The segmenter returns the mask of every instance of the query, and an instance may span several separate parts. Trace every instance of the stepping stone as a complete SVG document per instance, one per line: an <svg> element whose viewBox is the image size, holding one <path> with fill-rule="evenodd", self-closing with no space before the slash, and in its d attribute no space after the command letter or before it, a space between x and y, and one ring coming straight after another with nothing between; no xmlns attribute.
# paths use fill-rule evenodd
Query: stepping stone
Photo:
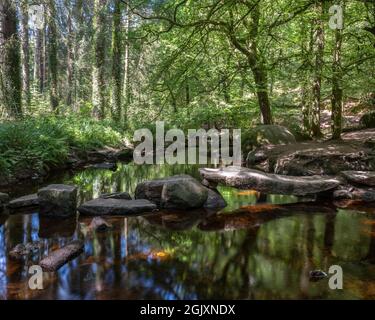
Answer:
<svg viewBox="0 0 375 320"><path fill-rule="evenodd" d="M17 198L9 202L8 207L11 209L16 209L28 207L35 207L39 205L39 199L37 194L30 194L32 195L28 195L18 198Z"/></svg>
<svg viewBox="0 0 375 320"><path fill-rule="evenodd" d="M39 190L38 193L40 209L40 214L46 216L61 217L65 217L72 216L76 214L77 202L77 188L73 186L58 184L53 184Z"/></svg>
<svg viewBox="0 0 375 320"><path fill-rule="evenodd" d="M80 206L77 210L83 215L95 216L116 215L137 215L145 213L152 212L157 210L157 206L153 203L147 200L132 200L110 199L103 199L99 198L87 202Z"/></svg>

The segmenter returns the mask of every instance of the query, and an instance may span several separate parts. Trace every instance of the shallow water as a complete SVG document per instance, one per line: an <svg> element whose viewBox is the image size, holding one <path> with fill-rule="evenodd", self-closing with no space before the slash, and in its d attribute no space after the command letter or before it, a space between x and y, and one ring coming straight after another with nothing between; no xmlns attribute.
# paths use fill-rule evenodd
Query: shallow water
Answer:
<svg viewBox="0 0 375 320"><path fill-rule="evenodd" d="M264 195L251 191L242 191L221 187L220 191L227 201L229 206L217 213L201 211L160 213L137 217L116 217L107 219L115 227L107 233L90 233L87 228L91 218L74 218L66 220L50 220L40 217L37 212L25 212L0 219L0 299L206 299L210 298L227 299L375 299L375 208L348 210L324 210L326 204L311 212L292 211L287 214L264 216L265 212L275 204L293 203L299 201L295 197ZM133 193L138 182L150 179L185 173L198 177L197 166L137 166L121 164L116 172L105 170L87 169L78 173L56 177L49 182L73 183L80 187L79 201L89 200L105 192L128 191ZM45 273L44 278L44 290L33 291L28 288L28 266L35 264L50 251L62 246L73 239L85 240L85 253L65 266L56 273ZM330 290L327 278L317 282L309 282L309 271L319 269L327 271L331 265L341 265L344 275L344 290ZM26 261L12 261L7 254L16 244L39 240L43 246L42 251ZM38 189L38 185L14 189L13 195L29 194ZM255 213L247 206L258 203L259 210Z"/></svg>

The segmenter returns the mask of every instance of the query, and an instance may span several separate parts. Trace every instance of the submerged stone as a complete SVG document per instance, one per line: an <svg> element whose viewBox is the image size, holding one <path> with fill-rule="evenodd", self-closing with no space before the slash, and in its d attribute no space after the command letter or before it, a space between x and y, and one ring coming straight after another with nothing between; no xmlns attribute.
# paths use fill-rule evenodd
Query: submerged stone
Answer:
<svg viewBox="0 0 375 320"><path fill-rule="evenodd" d="M314 271L310 271L309 276L310 281L314 282L317 281L321 280L327 277L328 276L324 271L318 270L312 270Z"/></svg>
<svg viewBox="0 0 375 320"><path fill-rule="evenodd" d="M94 217L89 226L90 230L98 232L103 232L113 228L113 226L102 218L100 217Z"/></svg>

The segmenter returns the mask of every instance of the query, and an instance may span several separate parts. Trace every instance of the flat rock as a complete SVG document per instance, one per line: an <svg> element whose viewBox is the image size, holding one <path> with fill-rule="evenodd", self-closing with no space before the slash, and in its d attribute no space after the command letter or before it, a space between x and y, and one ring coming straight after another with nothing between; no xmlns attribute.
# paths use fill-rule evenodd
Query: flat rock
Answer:
<svg viewBox="0 0 375 320"><path fill-rule="evenodd" d="M157 206L153 203L147 200L132 200L110 199L102 199L98 198L87 202L80 206L77 210L83 215L99 216L110 215L136 215L144 213L152 212L157 210Z"/></svg>
<svg viewBox="0 0 375 320"><path fill-rule="evenodd" d="M342 174L349 182L351 182L364 185L371 186L375 187L375 171L343 171Z"/></svg>
<svg viewBox="0 0 375 320"><path fill-rule="evenodd" d="M202 177L210 182L217 183L241 189L250 189L269 194L277 194L301 196L320 193L335 189L342 183L339 179L319 176L300 177L294 176L286 176L274 174L268 174L261 171L240 167L225 167L227 168L213 169L200 169L200 173Z"/></svg>
<svg viewBox="0 0 375 320"><path fill-rule="evenodd" d="M125 192L117 192L115 193L105 193L100 195L99 198L104 199L117 199L128 200L132 200L132 198L129 193Z"/></svg>
<svg viewBox="0 0 375 320"><path fill-rule="evenodd" d="M40 266L42 267L43 271L52 272L56 271L68 262L72 260L81 254L84 250L84 243L78 240L72 242L64 247L59 249L52 252L45 258L40 262Z"/></svg>
<svg viewBox="0 0 375 320"><path fill-rule="evenodd" d="M77 188L74 186L59 184L53 184L39 190L38 193L40 209L40 214L45 216L64 217L72 216L76 214L77 200Z"/></svg>
<svg viewBox="0 0 375 320"><path fill-rule="evenodd" d="M14 199L9 202L8 207L12 209L16 209L28 207L35 207L39 205L39 199L37 194L30 194L32 195L28 195L18 198Z"/></svg>
<svg viewBox="0 0 375 320"><path fill-rule="evenodd" d="M155 203L162 208L171 209L193 209L203 207L208 197L208 189L191 176L187 175L178 175L171 177L143 182L137 185L135 196L136 199L147 199Z"/></svg>

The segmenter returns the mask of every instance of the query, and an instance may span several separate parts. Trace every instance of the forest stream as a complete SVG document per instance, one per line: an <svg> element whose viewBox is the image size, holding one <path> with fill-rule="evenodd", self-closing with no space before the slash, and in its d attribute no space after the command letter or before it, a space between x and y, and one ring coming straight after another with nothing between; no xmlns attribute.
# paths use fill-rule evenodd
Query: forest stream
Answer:
<svg viewBox="0 0 375 320"><path fill-rule="evenodd" d="M211 299L375 299L375 208L355 209L335 209L332 213L308 212L295 212L260 223L249 224L245 216L230 216L234 210L255 204L263 205L293 203L301 200L293 196L265 195L249 190L238 190L227 187L218 187L229 206L219 211L221 215L237 222L210 225L210 218L216 212L161 212L135 217L112 217L106 219L114 227L105 233L87 232L91 218L84 217L72 218L61 221L40 217L37 210L15 214L0 220L0 299ZM160 166L138 166L131 164L119 164L116 171L88 168L76 173L64 173L40 185L17 187L9 193L13 197L34 193L39 187L52 183L73 184L79 186L79 203L92 199L105 192L128 191L133 195L137 182L184 173L199 177L198 167L190 165ZM54 273L46 273L44 279L44 290L30 290L28 286L29 275L27 266L37 264L41 257L73 240L84 239L85 247L84 253ZM344 290L331 290L328 285L329 277L316 282L309 281L310 270L321 270L328 272L330 265L339 265L343 268ZM16 261L9 258L8 253L18 243L41 242L43 250L23 261Z"/></svg>

